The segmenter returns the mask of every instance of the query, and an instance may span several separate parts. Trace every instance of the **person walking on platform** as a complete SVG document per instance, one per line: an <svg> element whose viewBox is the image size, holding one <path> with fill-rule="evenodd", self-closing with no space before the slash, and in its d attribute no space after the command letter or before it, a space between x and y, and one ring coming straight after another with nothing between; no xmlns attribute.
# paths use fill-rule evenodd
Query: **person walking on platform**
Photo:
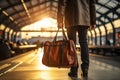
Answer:
<svg viewBox="0 0 120 80"><path fill-rule="evenodd" d="M64 22L65 24L65 28L66 26L68 38L73 40L75 43L76 45L76 32L78 32L79 41L81 52L81 58L82 62L81 67L83 80L88 80L88 76L89 62L89 51L87 41L87 32L88 28L93 29L95 24L96 24L96 12L95 5L96 1L94 0L58 0L58 8L57 17L58 27L63 27ZM79 63L77 67L72 67L70 68L70 72L67 74L71 77L77 77L78 69L79 65Z"/></svg>

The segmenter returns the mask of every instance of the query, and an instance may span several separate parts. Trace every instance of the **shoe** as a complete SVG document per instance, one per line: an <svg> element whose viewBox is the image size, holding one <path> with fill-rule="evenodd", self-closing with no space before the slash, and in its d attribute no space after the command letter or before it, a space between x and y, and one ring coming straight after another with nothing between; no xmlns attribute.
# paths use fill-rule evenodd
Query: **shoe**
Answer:
<svg viewBox="0 0 120 80"><path fill-rule="evenodd" d="M68 76L72 77L76 77L77 78L78 77L77 74L75 74L71 72L70 73L69 71Z"/></svg>

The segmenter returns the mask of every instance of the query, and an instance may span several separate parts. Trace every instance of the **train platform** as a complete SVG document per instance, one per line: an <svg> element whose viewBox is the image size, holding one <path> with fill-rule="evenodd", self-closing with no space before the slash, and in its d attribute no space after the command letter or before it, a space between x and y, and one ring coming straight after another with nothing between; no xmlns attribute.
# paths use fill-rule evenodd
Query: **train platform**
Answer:
<svg viewBox="0 0 120 80"><path fill-rule="evenodd" d="M0 80L82 80L81 75L81 70L79 66L78 77L79 78L72 78L68 76L69 68L54 68L48 67L42 64L42 61L43 51L40 47L39 50L36 50L32 51L16 56L12 58L1 61L0 62ZM120 62L117 60L120 59L118 56L114 58L102 56L95 55L91 54L90 57L90 61L89 76L89 80L120 80L120 75L119 77L120 71ZM80 52L78 52L79 62L80 63L81 63L80 56Z"/></svg>

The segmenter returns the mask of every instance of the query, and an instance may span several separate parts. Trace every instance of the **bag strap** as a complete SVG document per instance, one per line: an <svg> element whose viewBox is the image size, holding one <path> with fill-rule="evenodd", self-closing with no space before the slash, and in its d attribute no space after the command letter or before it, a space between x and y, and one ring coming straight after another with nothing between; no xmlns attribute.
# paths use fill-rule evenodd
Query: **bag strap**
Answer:
<svg viewBox="0 0 120 80"><path fill-rule="evenodd" d="M62 26L62 30L63 40L68 40L67 36L66 36L65 31ZM59 27L54 38L53 42L56 41L58 33L60 29Z"/></svg>
<svg viewBox="0 0 120 80"><path fill-rule="evenodd" d="M62 26L62 32L65 39L68 40L66 33L65 35L65 31Z"/></svg>

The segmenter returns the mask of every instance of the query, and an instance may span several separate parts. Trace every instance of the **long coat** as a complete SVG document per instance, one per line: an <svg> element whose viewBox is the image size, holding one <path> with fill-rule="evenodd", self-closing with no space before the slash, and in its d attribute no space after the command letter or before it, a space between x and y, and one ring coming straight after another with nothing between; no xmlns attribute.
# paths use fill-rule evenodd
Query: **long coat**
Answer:
<svg viewBox="0 0 120 80"><path fill-rule="evenodd" d="M95 4L95 0L59 0L58 5L58 12L57 16L58 14L57 19L58 23L62 23L63 22L65 23L65 27L70 27L80 25L86 26L95 25L96 21L96 13ZM64 20L63 18L64 16Z"/></svg>

